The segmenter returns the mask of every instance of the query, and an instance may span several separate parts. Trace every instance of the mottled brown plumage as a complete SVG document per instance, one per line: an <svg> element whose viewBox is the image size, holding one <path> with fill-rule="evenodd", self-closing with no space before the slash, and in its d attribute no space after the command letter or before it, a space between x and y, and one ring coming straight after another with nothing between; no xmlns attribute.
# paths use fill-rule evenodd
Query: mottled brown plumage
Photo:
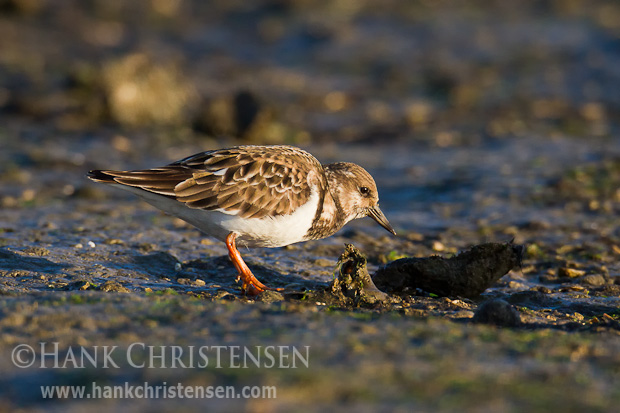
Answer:
<svg viewBox="0 0 620 413"><path fill-rule="evenodd" d="M266 216L287 215L308 201L312 186L317 185L323 191L327 185L322 165L312 156L306 152L287 146L242 146L233 148L200 153L163 167L145 170L131 171L92 171L90 177L95 181L127 185L174 198L192 208L211 210L221 209L235 214L243 218L261 218Z"/></svg>
<svg viewBox="0 0 620 413"><path fill-rule="evenodd" d="M253 276L236 250L235 240L238 236L250 245L275 247L312 239L320 239L331 235L352 219L370 216L390 232L394 231L378 206L378 192L373 178L360 166L345 162L323 165L309 153L291 146L276 145L272 146L242 146L199 153L163 167L132 171L96 170L88 174L93 181L122 185L155 206L190 223L209 235L226 241L230 256L244 281L244 286L260 290L265 288Z"/></svg>

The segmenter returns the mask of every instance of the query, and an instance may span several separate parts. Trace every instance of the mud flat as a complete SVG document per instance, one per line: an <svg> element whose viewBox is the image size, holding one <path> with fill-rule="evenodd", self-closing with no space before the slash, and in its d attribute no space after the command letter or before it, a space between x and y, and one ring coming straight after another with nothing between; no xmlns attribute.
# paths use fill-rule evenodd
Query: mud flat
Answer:
<svg viewBox="0 0 620 413"><path fill-rule="evenodd" d="M76 2L69 7L56 7L52 1L0 1L0 382L0 411L318 411L616 411L620 401L620 149L617 58L620 6L608 1L519 2L518 6L397 1L384 5L338 2L192 2ZM259 280L284 291L242 297L224 246L120 191L100 187L84 178L88 169L153 167L199 151L243 143L285 143L303 146L324 162L351 161L365 166L377 179L382 208L399 234L395 238L365 219L351 223L331 238L274 249L241 250ZM248 386L275 386L277 398L178 398L42 399L41 385L92 385L106 386ZM474 274L486 282L442 289L411 281L418 263L440 263L444 275ZM337 263L349 243L364 257L351 266ZM494 254L470 255L478 245L494 245ZM76 356L83 350L99 356L94 366ZM383 285L376 276L387 268L390 282ZM169 353L152 359L151 349ZM200 364L202 347L210 362ZM246 347L257 360L243 358ZM367 279L375 274L376 291Z"/></svg>

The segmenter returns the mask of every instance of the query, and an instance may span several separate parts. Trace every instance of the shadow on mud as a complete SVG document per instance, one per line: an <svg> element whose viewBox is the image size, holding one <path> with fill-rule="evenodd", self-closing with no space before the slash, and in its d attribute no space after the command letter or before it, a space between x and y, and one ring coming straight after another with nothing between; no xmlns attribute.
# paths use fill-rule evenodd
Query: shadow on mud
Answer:
<svg viewBox="0 0 620 413"><path fill-rule="evenodd" d="M8 248L0 248L0 270L11 272L12 271L30 271L51 274L55 275L68 268L72 266L63 262L63 264L55 263L45 258L35 256L23 255L17 252L9 250Z"/></svg>

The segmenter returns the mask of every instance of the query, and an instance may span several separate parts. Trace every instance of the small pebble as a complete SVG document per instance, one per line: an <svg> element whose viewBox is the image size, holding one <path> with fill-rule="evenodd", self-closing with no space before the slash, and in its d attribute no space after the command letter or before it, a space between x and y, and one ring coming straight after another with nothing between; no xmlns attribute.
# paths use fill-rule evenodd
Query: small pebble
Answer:
<svg viewBox="0 0 620 413"><path fill-rule="evenodd" d="M96 245L93 241L89 241L88 244L89 247L91 248L95 248L96 246Z"/></svg>
<svg viewBox="0 0 620 413"><path fill-rule="evenodd" d="M558 289L559 292L585 292L586 290L586 288L580 285L569 285L571 286L563 287Z"/></svg>
<svg viewBox="0 0 620 413"><path fill-rule="evenodd" d="M322 267L330 267L334 265L335 264L334 261L323 258L319 258L314 261L314 265Z"/></svg>
<svg viewBox="0 0 620 413"><path fill-rule="evenodd" d="M577 312L576 312L572 314L572 318L577 321L582 321L586 318L583 315Z"/></svg>
<svg viewBox="0 0 620 413"><path fill-rule="evenodd" d="M558 277L567 278L573 278L580 277L586 274L586 271L577 269L564 267L560 267L559 269L558 267L557 273Z"/></svg>
<svg viewBox="0 0 620 413"><path fill-rule="evenodd" d="M121 245L125 243L123 240L119 239L112 238L106 240L105 243L111 245Z"/></svg>
<svg viewBox="0 0 620 413"><path fill-rule="evenodd" d="M84 282L80 284L82 285L77 286L79 287L77 288L82 291L89 289L91 286L92 285L88 282Z"/></svg>
<svg viewBox="0 0 620 413"><path fill-rule="evenodd" d="M119 283L115 281L109 280L110 281L106 281L102 286L101 284L100 290L106 292L119 292L126 293L130 292L130 290Z"/></svg>
<svg viewBox="0 0 620 413"><path fill-rule="evenodd" d="M606 284L606 281L603 275L599 274L589 274L581 278L580 282L587 285L592 286L602 286Z"/></svg>
<svg viewBox="0 0 620 413"><path fill-rule="evenodd" d="M521 290L523 289L527 289L527 287L525 284L515 281L511 281L508 283L508 287L511 289L517 289Z"/></svg>

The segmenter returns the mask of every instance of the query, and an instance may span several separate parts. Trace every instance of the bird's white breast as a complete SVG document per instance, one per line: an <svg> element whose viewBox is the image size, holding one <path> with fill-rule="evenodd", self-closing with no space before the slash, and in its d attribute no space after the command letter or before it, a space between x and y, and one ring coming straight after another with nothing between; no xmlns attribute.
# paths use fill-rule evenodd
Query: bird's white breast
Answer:
<svg viewBox="0 0 620 413"><path fill-rule="evenodd" d="M279 247L306 240L305 236L312 224L317 210L319 198L318 191L314 187L307 202L298 208L291 214L270 217L244 219L234 214L190 208L183 203L170 198L135 188L122 185L117 185L123 189L128 190L139 196L147 202L167 213L175 216L189 223L205 233L223 241L230 232L236 232L240 238L240 243L245 243L249 246L270 247Z"/></svg>

